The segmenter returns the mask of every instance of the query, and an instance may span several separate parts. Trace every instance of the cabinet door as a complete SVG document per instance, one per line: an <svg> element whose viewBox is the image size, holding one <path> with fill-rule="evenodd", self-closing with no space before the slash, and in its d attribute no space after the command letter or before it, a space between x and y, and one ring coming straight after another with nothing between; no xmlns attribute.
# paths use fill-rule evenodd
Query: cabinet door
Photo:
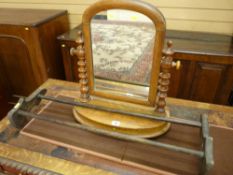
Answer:
<svg viewBox="0 0 233 175"><path fill-rule="evenodd" d="M191 61L187 60L179 60L181 61L181 66L179 70L176 70L174 67L171 71L171 76L169 89L168 94L169 97L173 97L185 99L190 99L190 90L192 82L193 74L193 73L195 69L195 63ZM180 59L174 59L174 61L176 61Z"/></svg>
<svg viewBox="0 0 233 175"><path fill-rule="evenodd" d="M78 69L77 60L78 62L77 56L71 56L70 51L71 48L76 48L77 46L78 45L74 42L60 42L61 48L63 59L63 63L65 70L65 72L66 80L71 81L78 82L79 80L78 73Z"/></svg>
<svg viewBox="0 0 233 175"><path fill-rule="evenodd" d="M214 103L220 104L224 104L229 105L229 104L233 105L233 100L232 101L230 101L230 97L233 90L233 65L229 65L231 64L227 65L223 65L225 66L224 70L220 83L215 99ZM232 100L233 98L233 96L232 95Z"/></svg>
<svg viewBox="0 0 233 175"><path fill-rule="evenodd" d="M10 94L29 95L36 87L35 79L33 73L32 69L32 65L30 61L31 60L29 54L27 47L22 39L13 36L7 35L0 35L0 75L4 81L4 84Z"/></svg>
<svg viewBox="0 0 233 175"><path fill-rule="evenodd" d="M171 79L168 96L173 97L192 100L196 101L228 105L229 104L228 100L230 95L230 93L233 88L233 66L225 64L217 64L198 61L188 60L181 60L181 66L180 70L172 69L171 75Z"/></svg>
<svg viewBox="0 0 233 175"><path fill-rule="evenodd" d="M6 116L7 113L10 109L11 107L12 109L12 105L8 103L9 94L8 90L5 85L5 80L1 78L5 78L1 76L0 77L0 119L1 119Z"/></svg>
<svg viewBox="0 0 233 175"><path fill-rule="evenodd" d="M204 63L197 62L195 72L192 81L193 82L192 84L190 98L196 101L208 102L212 103L215 102L215 99L218 92L219 87L220 89L222 79L225 73L226 67L225 65L212 64Z"/></svg>

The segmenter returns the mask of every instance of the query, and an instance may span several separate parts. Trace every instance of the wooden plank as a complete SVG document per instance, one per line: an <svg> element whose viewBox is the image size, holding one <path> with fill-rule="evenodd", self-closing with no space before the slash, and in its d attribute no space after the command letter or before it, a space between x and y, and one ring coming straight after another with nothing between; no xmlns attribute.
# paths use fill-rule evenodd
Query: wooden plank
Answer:
<svg viewBox="0 0 233 175"><path fill-rule="evenodd" d="M233 9L233 1L229 0L220 0L222 1L216 0L204 0L206 1L200 0L194 0L196 1L188 0L144 0L145 1L152 4L156 6L163 7L190 8L196 8L215 9ZM1 2L6 3L29 3L31 4L36 3L55 4L91 4L97 1L99 0L96 0L51 0L34 0L33 2L30 0L1 0Z"/></svg>
<svg viewBox="0 0 233 175"><path fill-rule="evenodd" d="M219 10L211 10L195 9L169 8L165 7L161 7L159 8L167 20L171 19L176 20L193 20L197 21L216 22L233 22L233 11ZM78 17L76 16L82 15L84 11L88 6L89 5L84 5L76 4L72 5L68 4L64 6L64 4L44 4L40 3L36 4L37 3L29 4L25 4L17 3L13 4L5 3L0 3L1 7L14 8L30 8L51 9L67 9L69 13L71 16L70 17L71 21L72 21Z"/></svg>
<svg viewBox="0 0 233 175"><path fill-rule="evenodd" d="M59 132L60 128L60 125L53 124L43 121L35 120L30 123L23 129L23 133L29 133L25 135L33 134L39 136L37 138L46 136L46 138L53 140L48 140L66 147L71 147L73 148L78 146L77 150L82 150L91 154L96 154L100 156L105 154L104 158L112 159L117 161L121 161L123 155L122 154L126 148L126 142L123 141L119 142L106 137L101 136L97 136L94 134L80 130L81 129L70 128L62 125L62 132ZM71 122L75 123L76 121L74 117L72 117L72 107L67 105L60 104L54 103L50 103L43 111L39 113L48 117L54 117L57 119ZM38 127L30 127L32 123ZM59 113L56 112L57 109L61 109ZM90 138L87 141L86 138ZM108 147L105 147L107 143ZM53 128L51 131L51 127Z"/></svg>
<svg viewBox="0 0 233 175"><path fill-rule="evenodd" d="M82 14L84 11L88 6L89 5L72 5L56 4L41 4L37 3L31 4L13 3L14 4L4 3L0 3L1 8L18 8L35 9L66 9L70 12L68 13L73 13Z"/></svg>
<svg viewBox="0 0 233 175"><path fill-rule="evenodd" d="M233 143L233 129L217 127L215 126L210 128L210 134L213 138L213 144L214 152L213 150L214 157L214 161L215 163L213 169L210 170L209 174L212 175L218 175L223 174L228 175L232 174L233 170L233 166L231 166L231 165L233 161L233 151L232 147Z"/></svg>
<svg viewBox="0 0 233 175"><path fill-rule="evenodd" d="M200 0L194 0L196 1L188 0L145 0L145 1L150 3L156 6L158 3L158 6L163 7L171 7L188 8L197 8L214 9L233 9L233 2L230 0L224 0L220 1L216 0L204 0L206 1Z"/></svg>
<svg viewBox="0 0 233 175"><path fill-rule="evenodd" d="M209 32L218 33L232 34L233 26L233 1L229 0L225 0L221 1L213 0L203 1L199 0L195 1L188 0L177 0L180 2L167 0L163 1L161 0L157 1L153 0L146 0L150 3L158 7L167 19L168 29ZM85 9L96 0L89 0L87 1L83 0L79 1L71 0L66 1L62 0L52 2L47 0L38 1L31 2L28 0L13 0L9 1L4 1L0 2L1 7L14 8L31 8L54 9L67 9L71 15L70 20L71 26L72 28L81 22L81 17L78 15L82 15Z"/></svg>
<svg viewBox="0 0 233 175"><path fill-rule="evenodd" d="M167 28L169 30L180 30L189 31L206 32L213 33L226 34L231 36L232 34L233 27L233 23L215 22L216 23L210 22L200 21L182 20L173 20L169 19L171 20L166 20ZM80 21L76 20L78 21L70 21L70 23L72 27L73 28L77 26L81 23L81 19Z"/></svg>
<svg viewBox="0 0 233 175"><path fill-rule="evenodd" d="M171 19L176 20L193 20L197 21L216 22L233 22L233 11L215 10L207 10L189 9L183 9L159 8L167 20ZM73 13L70 12L70 20L73 21L73 20L78 18L81 14Z"/></svg>
<svg viewBox="0 0 233 175"><path fill-rule="evenodd" d="M177 30L194 31L206 32L223 34L232 35L233 27L233 23L215 22L216 23L211 22L199 21L181 20L167 20L167 29Z"/></svg>
<svg viewBox="0 0 233 175"><path fill-rule="evenodd" d="M61 159L55 157L49 156L40 152L40 153L31 149L35 149L35 145L39 146L38 142L26 149L21 147L15 146L1 142L0 145L0 156L1 158L5 158L16 161L20 163L52 171L60 174L67 175L75 175L79 174L86 175L84 174L103 175L117 175L114 173L112 173L108 171L103 170L99 168L89 166L78 163L74 163L74 162ZM37 174L55 174L53 173L49 173L41 172L37 172ZM26 171L32 174L32 170L30 169ZM17 166L18 168L16 169L20 169L25 166ZM2 170L1 168L1 172L0 174L3 175ZM14 174L19 174L21 173L16 173L14 170ZM24 173L26 169L23 168ZM46 147L44 147L45 151Z"/></svg>
<svg viewBox="0 0 233 175"><path fill-rule="evenodd" d="M192 84L191 91L191 98L194 100L199 101L210 102L214 101L215 96L217 92L218 86L218 85L223 83L221 83L221 79L225 74L225 72L226 66L222 65L218 65L203 63L197 63L194 75L195 77L199 77L199 78L194 80ZM211 90L210 92L210 88L211 86ZM200 90L201 88L201 92Z"/></svg>
<svg viewBox="0 0 233 175"><path fill-rule="evenodd" d="M34 1L30 0L1 0L2 3L14 3L31 4L58 4L75 5L88 5L98 1L99 0L77 0L79 1L75 0L32 0Z"/></svg>
<svg viewBox="0 0 233 175"><path fill-rule="evenodd" d="M169 20L169 19L190 20L202 21L211 22L233 22L233 11L223 10L215 10L197 9L179 8L159 8L165 17L165 18Z"/></svg>

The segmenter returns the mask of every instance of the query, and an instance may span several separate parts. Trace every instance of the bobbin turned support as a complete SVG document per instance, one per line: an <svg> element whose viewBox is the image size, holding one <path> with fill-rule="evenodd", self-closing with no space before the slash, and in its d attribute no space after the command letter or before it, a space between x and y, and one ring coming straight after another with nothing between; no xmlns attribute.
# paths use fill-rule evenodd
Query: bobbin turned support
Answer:
<svg viewBox="0 0 233 175"><path fill-rule="evenodd" d="M159 75L158 88L157 94L156 111L160 113L165 113L166 101L167 94L169 87L170 80L171 74L170 72L172 67L174 66L173 59L174 51L173 53L172 46L172 41L168 41L167 44L167 49L163 51L163 56L161 60L161 71Z"/></svg>
<svg viewBox="0 0 233 175"><path fill-rule="evenodd" d="M84 47L84 43L83 36L81 31L78 31L78 36L76 41L77 45L77 47L75 48L71 48L70 53L72 55L76 55L78 59L77 66L78 64L78 72L80 87L80 101L82 102L86 102L88 101L90 97L89 92L88 82L87 75L86 63Z"/></svg>

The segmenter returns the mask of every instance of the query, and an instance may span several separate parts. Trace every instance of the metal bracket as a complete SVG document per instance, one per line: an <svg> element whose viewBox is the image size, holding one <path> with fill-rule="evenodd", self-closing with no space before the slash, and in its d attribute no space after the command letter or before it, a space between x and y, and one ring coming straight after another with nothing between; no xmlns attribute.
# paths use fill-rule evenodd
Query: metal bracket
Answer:
<svg viewBox="0 0 233 175"><path fill-rule="evenodd" d="M213 139L214 138L210 137L209 133L208 116L207 114L203 114L201 117L202 125L202 135L204 140L203 145L204 152L205 156L204 155L203 162L201 172L202 174L206 175L211 168L212 168L214 164L213 149Z"/></svg>
<svg viewBox="0 0 233 175"><path fill-rule="evenodd" d="M38 89L28 97L25 98L23 97L20 98L15 106L8 112L7 116L10 121L11 125L16 128L19 129L20 129L28 122L28 118L24 116L20 116L18 115L18 111L21 110L29 111L35 106L39 104L41 100L41 98L37 98L40 96L38 95L43 95L48 91L45 89Z"/></svg>

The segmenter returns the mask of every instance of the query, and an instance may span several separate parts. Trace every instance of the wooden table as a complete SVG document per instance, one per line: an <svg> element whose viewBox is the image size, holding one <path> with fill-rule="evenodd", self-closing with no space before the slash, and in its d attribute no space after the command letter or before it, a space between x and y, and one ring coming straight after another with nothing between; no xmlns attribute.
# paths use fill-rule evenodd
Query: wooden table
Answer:
<svg viewBox="0 0 233 175"><path fill-rule="evenodd" d="M105 158L96 156L85 151L70 148L55 142L52 143L43 139L29 136L21 131L18 133L13 129L9 127L9 122L7 118L4 118L0 123L0 132L1 130L0 138L5 141L0 143L0 157L6 158L37 167L64 174L142 174L155 174L155 172L132 164L126 164ZM168 98L167 101L171 111L171 115L193 120L198 120L200 114L205 113L209 114L209 122L211 123L210 132L211 135L214 139L214 155L215 165L209 174L214 175L221 174L231 174L233 171L231 164L233 161L233 151L231 146L233 143L233 108L224 106L196 102L171 98ZM76 97L79 86L77 83L63 81L50 79L38 88L48 88L48 95L56 96L60 95L70 97ZM170 164L167 169L156 170L157 174L173 174L179 170L173 170L172 168L168 171L169 167L174 167ZM46 108L47 102L43 101L42 102L37 110L40 110ZM4 138L7 134L11 136L10 138ZM184 130L188 134L190 130ZM82 138L84 141L89 138ZM150 156L156 156L155 154Z"/></svg>

